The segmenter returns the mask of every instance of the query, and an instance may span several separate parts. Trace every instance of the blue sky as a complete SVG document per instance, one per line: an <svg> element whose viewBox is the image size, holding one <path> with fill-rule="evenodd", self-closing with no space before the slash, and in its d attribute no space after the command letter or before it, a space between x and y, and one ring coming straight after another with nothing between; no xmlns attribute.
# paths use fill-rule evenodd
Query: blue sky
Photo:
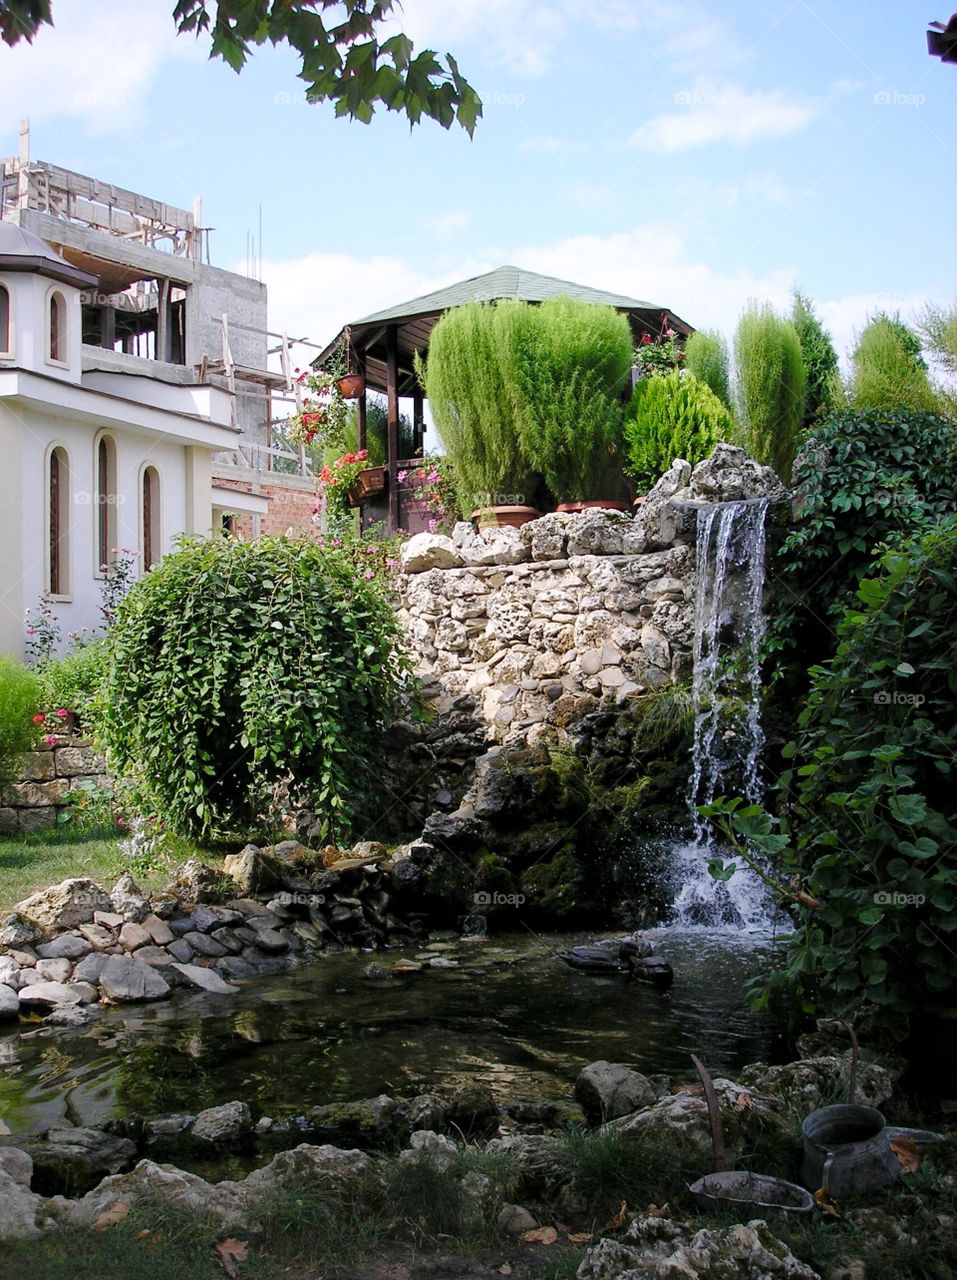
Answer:
<svg viewBox="0 0 957 1280"><path fill-rule="evenodd" d="M370 127L335 120L328 107L306 105L289 51L261 50L238 77L172 28L170 0L53 0L57 30L42 32L33 48L0 49L0 155L16 152L18 119L31 116L33 155L189 208L201 194L216 264L246 270L247 238L263 219L262 275L270 287L271 325L325 342L341 323L444 283L508 262L661 303L694 325L731 331L746 299L760 296L784 307L795 282L814 298L842 349L878 305L913 313L925 299L953 301L957 271L957 71L926 54L926 19L950 15L923 0L728 0L723 4L659 0L407 0L397 20L419 44L452 51L487 103L474 139L427 122L413 131L397 117L377 115Z"/></svg>

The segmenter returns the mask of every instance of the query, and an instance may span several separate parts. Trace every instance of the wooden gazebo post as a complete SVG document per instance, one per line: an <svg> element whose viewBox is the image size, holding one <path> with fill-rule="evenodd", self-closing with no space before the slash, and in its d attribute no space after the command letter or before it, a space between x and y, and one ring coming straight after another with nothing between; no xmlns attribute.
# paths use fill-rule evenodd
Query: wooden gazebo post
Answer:
<svg viewBox="0 0 957 1280"><path fill-rule="evenodd" d="M367 387L364 381L362 392L357 403L357 449L361 451L367 448ZM354 351L356 366L356 372L365 379L367 371L365 352Z"/></svg>
<svg viewBox="0 0 957 1280"><path fill-rule="evenodd" d="M417 385L413 393L413 449L415 458L421 457L423 453L425 424L424 423L424 396L421 387Z"/></svg>
<svg viewBox="0 0 957 1280"><path fill-rule="evenodd" d="M398 382L398 325L389 324L386 334L386 379L387 401L387 481L389 518L388 531L391 535L399 532L400 509L398 485L399 407Z"/></svg>

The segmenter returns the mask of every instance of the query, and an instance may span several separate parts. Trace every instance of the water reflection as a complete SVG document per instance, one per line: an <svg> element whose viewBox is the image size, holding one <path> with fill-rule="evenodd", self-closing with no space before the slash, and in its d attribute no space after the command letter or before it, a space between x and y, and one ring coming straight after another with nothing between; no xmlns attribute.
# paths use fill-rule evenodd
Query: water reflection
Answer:
<svg viewBox="0 0 957 1280"><path fill-rule="evenodd" d="M651 1075L688 1075L690 1051L700 1053L713 1072L721 1075L769 1053L772 1035L768 1021L745 1008L744 984L767 965L769 939L670 929L657 934L657 948L675 967L675 983L669 994L624 978L595 978L570 970L554 957L559 949L595 939L583 936L495 937L482 946L461 944L452 954L460 967L375 979L364 976L370 956L330 956L297 972L254 980L228 1001L202 994L180 996L168 1004L112 1011L78 1031L32 1030L0 1039L0 1116L14 1132L46 1128L62 1119L90 1126L133 1111L154 1115L192 1111L239 1097L274 1117L324 1103L387 1092L407 1094L445 1087L459 1079L484 1079L501 1098L568 1096L577 1071L600 1057L625 1062ZM375 958L387 965L406 957L398 952Z"/></svg>

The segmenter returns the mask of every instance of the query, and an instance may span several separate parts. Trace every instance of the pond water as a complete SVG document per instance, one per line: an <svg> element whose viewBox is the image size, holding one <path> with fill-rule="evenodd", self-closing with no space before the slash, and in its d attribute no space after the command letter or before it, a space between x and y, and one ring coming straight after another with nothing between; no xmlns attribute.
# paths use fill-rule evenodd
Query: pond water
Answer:
<svg viewBox="0 0 957 1280"><path fill-rule="evenodd" d="M762 935L670 929L647 934L675 969L675 983L667 994L623 977L594 977L568 969L554 954L569 945L596 941L595 935L497 935L482 944L458 942L445 954L460 966L372 980L363 973L370 962L387 966L418 951L333 955L286 974L252 980L233 998L181 994L165 1004L114 1008L84 1028L66 1030L35 1027L0 1034L0 1118L14 1135L42 1130L61 1121L96 1127L108 1119L136 1112L155 1117L243 1099L259 1114L294 1115L312 1106L388 1093L399 1095L445 1089L461 1080L485 1080L499 1099L571 1097L576 1075L586 1063L602 1058L631 1065L649 1075L691 1076L690 1052L697 1052L714 1075L731 1073L746 1062L773 1057L775 1037L770 1021L747 1008L743 985L766 967L771 938Z"/></svg>

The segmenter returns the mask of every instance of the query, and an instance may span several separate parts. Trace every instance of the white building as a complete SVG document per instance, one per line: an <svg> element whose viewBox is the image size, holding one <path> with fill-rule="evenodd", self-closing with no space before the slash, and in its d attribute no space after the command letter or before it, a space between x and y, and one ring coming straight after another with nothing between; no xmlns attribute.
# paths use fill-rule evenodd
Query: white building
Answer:
<svg viewBox="0 0 957 1280"><path fill-rule="evenodd" d="M0 220L0 652L22 658L25 645L24 613L47 597L64 633L99 627L104 569L120 547L138 552L138 574L157 562L180 533L207 534L222 518L224 499L213 492L211 455L237 448L230 391L201 381L166 381L155 366L146 377L133 370L138 362L129 359L125 368L102 368L83 343L82 304L100 278L67 261L36 234L12 221ZM228 507L261 500L237 494Z"/></svg>

